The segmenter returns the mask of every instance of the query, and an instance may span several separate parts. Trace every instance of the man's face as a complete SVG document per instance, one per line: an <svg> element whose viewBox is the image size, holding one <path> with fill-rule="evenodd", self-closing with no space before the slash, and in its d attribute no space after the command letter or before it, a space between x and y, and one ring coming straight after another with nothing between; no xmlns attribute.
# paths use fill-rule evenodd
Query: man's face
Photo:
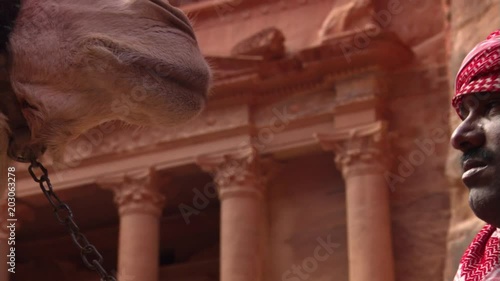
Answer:
<svg viewBox="0 0 500 281"><path fill-rule="evenodd" d="M479 93L475 94L471 94L464 98L461 108L461 116L464 118L462 122L455 130L451 138L451 143L455 149L461 150L463 154L461 161L464 172L462 176L462 180L469 190L469 203L476 216L485 221L497 227L500 227L500 93Z"/></svg>

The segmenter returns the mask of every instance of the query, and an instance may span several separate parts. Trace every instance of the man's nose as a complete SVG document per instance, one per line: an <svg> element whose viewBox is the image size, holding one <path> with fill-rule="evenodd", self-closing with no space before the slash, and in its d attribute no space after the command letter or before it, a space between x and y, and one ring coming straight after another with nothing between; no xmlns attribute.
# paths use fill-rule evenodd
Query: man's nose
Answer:
<svg viewBox="0 0 500 281"><path fill-rule="evenodd" d="M471 149L483 146L485 142L485 137L484 130L481 123L477 121L465 119L460 125L456 128L451 137L451 145L456 149L465 152Z"/></svg>

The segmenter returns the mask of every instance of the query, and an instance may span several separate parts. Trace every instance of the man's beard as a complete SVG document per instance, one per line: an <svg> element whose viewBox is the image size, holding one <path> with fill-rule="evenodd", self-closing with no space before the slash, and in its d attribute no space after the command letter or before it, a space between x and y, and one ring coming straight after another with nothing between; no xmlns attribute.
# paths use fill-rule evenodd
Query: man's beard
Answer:
<svg viewBox="0 0 500 281"><path fill-rule="evenodd" d="M495 178L492 183L487 186L479 187L474 188L469 191L469 204L472 210L478 218L500 229L500 178L496 177Z"/></svg>

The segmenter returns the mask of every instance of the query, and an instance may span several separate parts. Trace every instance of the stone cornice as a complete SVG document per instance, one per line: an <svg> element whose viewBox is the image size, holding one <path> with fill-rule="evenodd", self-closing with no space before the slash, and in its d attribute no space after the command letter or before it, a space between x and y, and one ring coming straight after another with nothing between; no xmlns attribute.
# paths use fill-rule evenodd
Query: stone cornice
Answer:
<svg viewBox="0 0 500 281"><path fill-rule="evenodd" d="M154 173L150 170L146 169L113 175L99 179L97 183L101 188L112 190L114 193L114 200L119 210L121 216L140 213L151 214L158 217L161 215L162 209L165 203L165 196L159 192L157 183L154 179Z"/></svg>
<svg viewBox="0 0 500 281"><path fill-rule="evenodd" d="M231 151L200 156L197 161L201 168L206 171L213 174L214 180L218 186L219 196L222 201L228 197L253 196L261 197L264 186L260 171L260 166L258 162L258 153L253 147L246 147L244 148Z"/></svg>
<svg viewBox="0 0 500 281"><path fill-rule="evenodd" d="M381 174L387 169L389 156L387 155L389 151L387 143L387 123L383 121L379 121L372 124L365 125L354 128L347 129L331 134L317 134L316 136L324 150L329 150L335 152L335 161L337 168L342 171L344 178L360 175L377 174Z"/></svg>
<svg viewBox="0 0 500 281"><path fill-rule="evenodd" d="M392 70L409 62L413 58L413 54L393 33L383 33L371 39L370 45L365 48L354 50L347 60L340 44L355 44L350 42L356 35L355 33L350 35L331 39L322 44L301 50L284 59L267 61L254 58L226 58L220 57L214 60L215 66L219 60L221 65L217 68L220 73L214 82L211 103L220 103L227 99L237 102L243 100L250 103L277 95L289 95L309 89L332 87L335 81L347 75L354 75L364 72L368 69ZM233 60L232 66L223 66L225 60ZM239 69L234 67L241 64ZM235 92L239 94L235 99Z"/></svg>

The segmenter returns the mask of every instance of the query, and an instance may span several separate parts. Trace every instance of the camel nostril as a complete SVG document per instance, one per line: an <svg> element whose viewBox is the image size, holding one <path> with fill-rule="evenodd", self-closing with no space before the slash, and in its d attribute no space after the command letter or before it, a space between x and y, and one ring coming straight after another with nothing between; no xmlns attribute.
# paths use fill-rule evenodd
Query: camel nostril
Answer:
<svg viewBox="0 0 500 281"><path fill-rule="evenodd" d="M27 100L23 99L22 99L20 103L21 103L21 108L24 109L34 109L36 110L37 108L29 103Z"/></svg>
<svg viewBox="0 0 500 281"><path fill-rule="evenodd" d="M175 26L183 31L188 34L196 41L196 37L190 21L188 17L179 9L161 0L149 0L157 6L161 8L165 11L170 15L170 19Z"/></svg>

